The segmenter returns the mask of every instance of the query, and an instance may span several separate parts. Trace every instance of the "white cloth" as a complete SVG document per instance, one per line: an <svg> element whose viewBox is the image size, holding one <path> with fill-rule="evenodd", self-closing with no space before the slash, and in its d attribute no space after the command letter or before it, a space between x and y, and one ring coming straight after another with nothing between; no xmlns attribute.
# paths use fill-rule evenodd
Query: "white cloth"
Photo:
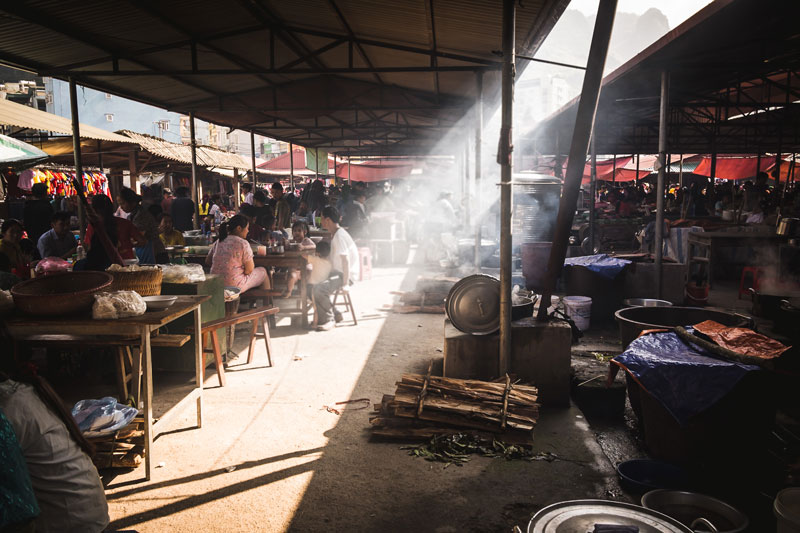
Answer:
<svg viewBox="0 0 800 533"><path fill-rule="evenodd" d="M330 259L333 270L344 273L344 261L348 260L349 272L349 281L354 281L358 280L360 272L360 263L358 249L351 236L341 227L336 230L331 240L331 246ZM348 280L344 280L345 284Z"/></svg>
<svg viewBox="0 0 800 533"><path fill-rule="evenodd" d="M323 258L318 256L308 256L308 262L311 267L311 270L308 279L308 283L313 285L324 282L330 275L332 268L331 262L327 258Z"/></svg>
<svg viewBox="0 0 800 533"><path fill-rule="evenodd" d="M0 406L13 427L27 464L33 488L41 510L35 524L37 532L80 533L102 532L109 523L108 508L102 484L96 469L90 459L70 436L66 426L58 416L49 409L32 386L9 380L0 383Z"/></svg>
<svg viewBox="0 0 800 533"><path fill-rule="evenodd" d="M250 192L249 192L245 195L244 202L249 204L254 206L254 193Z"/></svg>

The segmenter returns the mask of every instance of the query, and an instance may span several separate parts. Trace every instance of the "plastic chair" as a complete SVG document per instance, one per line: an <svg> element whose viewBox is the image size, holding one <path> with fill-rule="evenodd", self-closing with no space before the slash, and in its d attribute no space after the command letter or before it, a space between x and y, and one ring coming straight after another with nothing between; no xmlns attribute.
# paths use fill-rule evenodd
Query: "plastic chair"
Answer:
<svg viewBox="0 0 800 533"><path fill-rule="evenodd" d="M369 247L360 247L358 249L360 265L360 270L359 281L370 280L372 271L372 253Z"/></svg>
<svg viewBox="0 0 800 533"><path fill-rule="evenodd" d="M748 272L752 276L752 287L754 290L758 290L760 285L760 276L765 271L765 267L759 266L745 266L742 270L738 294L738 298L741 299L743 294L747 296L749 287L744 286Z"/></svg>

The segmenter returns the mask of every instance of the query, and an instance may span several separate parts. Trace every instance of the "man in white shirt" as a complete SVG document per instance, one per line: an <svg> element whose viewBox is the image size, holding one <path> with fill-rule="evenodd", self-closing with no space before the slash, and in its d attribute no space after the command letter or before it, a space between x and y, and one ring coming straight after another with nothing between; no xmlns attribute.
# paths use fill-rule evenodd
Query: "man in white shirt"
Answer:
<svg viewBox="0 0 800 533"><path fill-rule="evenodd" d="M337 312L332 304L331 297L339 288L349 286L360 277L360 263L357 246L346 230L339 226L340 215L334 206L326 206L322 211L321 220L322 228L331 233L331 250L329 258L332 266L331 276L325 281L314 286L313 291L314 300L317 311L318 331L325 331L333 328L336 322L341 321L341 314Z"/></svg>

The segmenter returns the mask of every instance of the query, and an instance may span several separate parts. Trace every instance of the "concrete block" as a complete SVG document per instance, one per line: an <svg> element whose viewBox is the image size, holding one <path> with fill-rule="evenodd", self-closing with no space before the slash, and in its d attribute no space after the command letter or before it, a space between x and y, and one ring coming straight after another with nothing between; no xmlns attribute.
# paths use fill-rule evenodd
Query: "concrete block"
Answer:
<svg viewBox="0 0 800 533"><path fill-rule="evenodd" d="M512 323L512 351L509 371L518 376L522 381L531 383L538 387L540 399L543 405L564 406L569 405L571 361L571 331L569 325L561 321L538 323L532 317ZM445 319L444 336L444 376L461 379L491 380L498 377L499 335L470 335L457 330L449 321Z"/></svg>

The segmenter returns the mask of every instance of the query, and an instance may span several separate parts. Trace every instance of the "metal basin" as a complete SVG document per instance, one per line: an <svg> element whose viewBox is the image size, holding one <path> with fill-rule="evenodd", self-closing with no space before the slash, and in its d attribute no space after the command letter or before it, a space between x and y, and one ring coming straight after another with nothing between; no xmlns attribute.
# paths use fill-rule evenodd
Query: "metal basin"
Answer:
<svg viewBox="0 0 800 533"><path fill-rule="evenodd" d="M623 303L626 308L629 307L671 307L672 303L666 300L653 299L645 298L630 298L624 300Z"/></svg>
<svg viewBox="0 0 800 533"><path fill-rule="evenodd" d="M692 307L673 307L632 307L618 310L615 315L619 327L621 343L625 349L643 330L658 329L671 329L678 326L694 325L709 319L730 327L747 327L750 323L750 319L745 316L716 309Z"/></svg>
<svg viewBox="0 0 800 533"><path fill-rule="evenodd" d="M745 531L749 524L748 517L735 508L722 501L706 495L691 492L668 490L656 490L645 494L642 498L642 505L646 508L654 510L667 515L673 518L697 531L711 531L707 526L702 527L696 522L700 517L710 522L719 533L737 533Z"/></svg>

